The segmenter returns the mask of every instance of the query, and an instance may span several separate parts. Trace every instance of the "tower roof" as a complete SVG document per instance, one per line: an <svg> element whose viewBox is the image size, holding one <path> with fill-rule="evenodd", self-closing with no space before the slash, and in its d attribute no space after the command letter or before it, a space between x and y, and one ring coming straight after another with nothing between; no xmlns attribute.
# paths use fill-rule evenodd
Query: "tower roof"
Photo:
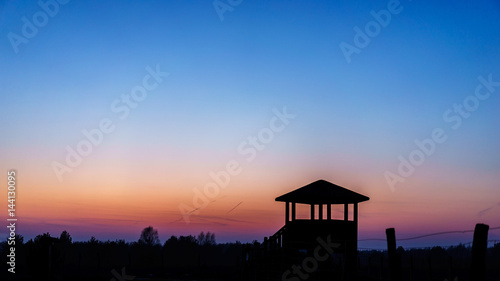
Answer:
<svg viewBox="0 0 500 281"><path fill-rule="evenodd" d="M275 201L286 202L291 202L309 204L346 204L357 203L369 200L369 197L360 194L340 186L334 184L324 180L319 180L302 187L280 196L275 199Z"/></svg>

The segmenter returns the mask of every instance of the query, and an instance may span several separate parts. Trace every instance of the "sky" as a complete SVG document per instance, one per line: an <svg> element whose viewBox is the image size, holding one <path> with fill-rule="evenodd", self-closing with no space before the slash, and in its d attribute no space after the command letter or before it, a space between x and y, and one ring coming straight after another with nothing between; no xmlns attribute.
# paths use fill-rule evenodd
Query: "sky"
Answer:
<svg viewBox="0 0 500 281"><path fill-rule="evenodd" d="M8 172L15 169L17 231L28 239L45 232L57 237L65 229L77 241L119 239L137 241L141 230L150 225L158 229L162 243L172 235L196 235L202 231L214 232L218 242L261 240L275 233L284 223L284 203L273 201L276 197L322 178L371 198L359 206L359 239L385 238L385 229L393 226L399 239L437 232L473 229L477 222L500 227L500 115L500 4L496 1L241 1L64 1L0 1L0 178L4 208L1 217L6 224ZM404 246L452 245L472 241L472 232L400 242ZM359 247L384 248L385 242L361 241ZM500 240L500 230L491 230L489 240ZM307 217L307 206L300 206L299 215ZM8 237L6 227L0 229L0 236Z"/></svg>

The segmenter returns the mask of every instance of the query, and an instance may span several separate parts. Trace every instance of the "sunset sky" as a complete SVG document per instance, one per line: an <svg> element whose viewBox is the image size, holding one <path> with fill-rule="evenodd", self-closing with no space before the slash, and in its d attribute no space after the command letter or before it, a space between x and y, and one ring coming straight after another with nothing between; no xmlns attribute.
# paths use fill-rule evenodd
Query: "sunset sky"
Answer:
<svg viewBox="0 0 500 281"><path fill-rule="evenodd" d="M196 235L202 231L214 232L218 242L261 240L275 233L284 223L284 204L273 199L321 178L370 197L369 201L360 204L359 239L384 238L387 227L395 227L398 239L449 230L470 230L478 222L500 227L500 3L496 1L308 1L70 1L41 0L42 6L35 1L1 1L0 6L0 163L3 210L0 219L7 221L7 170L17 170L17 198L18 232L28 239L45 232L57 236L66 229L76 241L117 239L138 240L141 230L149 225L158 229L162 243L172 235ZM472 241L472 232L401 242L403 246L451 245ZM229 174L228 185L217 184L210 173ZM359 247L385 248L385 242L360 242ZM489 232L490 240L500 240L500 229ZM209 204L194 200L201 195L208 197ZM299 215L306 215L308 207L299 207ZM7 237L7 228L1 227L0 236ZM194 214L182 215L198 208Z"/></svg>

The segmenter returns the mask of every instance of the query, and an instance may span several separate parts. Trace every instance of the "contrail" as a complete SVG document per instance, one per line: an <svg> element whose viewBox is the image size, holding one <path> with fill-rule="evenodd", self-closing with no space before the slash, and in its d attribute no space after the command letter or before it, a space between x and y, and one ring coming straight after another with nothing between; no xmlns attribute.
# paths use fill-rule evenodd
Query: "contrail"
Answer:
<svg viewBox="0 0 500 281"><path fill-rule="evenodd" d="M227 212L228 213L229 213L239 206L239 205L243 203L243 201L240 202L234 207Z"/></svg>
<svg viewBox="0 0 500 281"><path fill-rule="evenodd" d="M477 216L481 216L488 212L497 205L499 205L500 207L500 202L498 203L497 204L490 207L486 209L482 210L477 213Z"/></svg>

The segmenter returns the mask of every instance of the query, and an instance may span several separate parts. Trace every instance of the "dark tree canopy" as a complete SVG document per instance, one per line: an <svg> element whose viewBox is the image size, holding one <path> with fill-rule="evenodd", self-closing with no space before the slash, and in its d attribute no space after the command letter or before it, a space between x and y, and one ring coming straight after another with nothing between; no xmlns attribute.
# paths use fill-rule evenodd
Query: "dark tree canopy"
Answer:
<svg viewBox="0 0 500 281"><path fill-rule="evenodd" d="M71 244L72 243L72 239L69 233L65 230L61 233L59 240L63 243L67 244Z"/></svg>
<svg viewBox="0 0 500 281"><path fill-rule="evenodd" d="M138 242L141 244L144 244L152 246L160 244L159 235L158 236L158 231L151 226L148 226L142 230L141 235Z"/></svg>
<svg viewBox="0 0 500 281"><path fill-rule="evenodd" d="M215 238L215 234L213 233L207 232L205 235L204 232L201 232L198 236L197 240L200 245L215 245L216 243Z"/></svg>

